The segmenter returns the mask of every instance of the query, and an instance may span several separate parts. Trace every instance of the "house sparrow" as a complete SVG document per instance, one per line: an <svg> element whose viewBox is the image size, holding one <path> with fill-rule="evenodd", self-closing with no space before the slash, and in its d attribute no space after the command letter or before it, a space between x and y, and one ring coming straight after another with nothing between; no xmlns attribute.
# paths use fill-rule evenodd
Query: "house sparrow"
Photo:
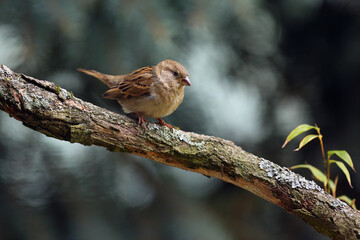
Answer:
<svg viewBox="0 0 360 240"><path fill-rule="evenodd" d="M155 66L144 67L125 75L109 75L98 72L94 70L79 69L77 70L97 78L111 88L102 95L103 98L117 100L122 107L125 113L135 113L138 117L138 124L143 126L146 130L145 122L149 121L143 117L156 118L161 126L173 127L169 124L165 123L161 118L169 115L175 111L183 100L184 94L184 87L191 85L188 72L180 63L172 60L163 60Z"/></svg>

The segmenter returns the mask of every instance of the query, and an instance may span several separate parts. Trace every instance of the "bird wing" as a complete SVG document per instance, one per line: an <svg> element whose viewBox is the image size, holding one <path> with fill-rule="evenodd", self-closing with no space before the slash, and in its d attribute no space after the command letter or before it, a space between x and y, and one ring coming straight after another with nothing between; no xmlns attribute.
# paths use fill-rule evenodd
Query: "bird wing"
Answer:
<svg viewBox="0 0 360 240"><path fill-rule="evenodd" d="M143 67L125 76L123 80L117 85L110 89L102 95L103 98L112 99L116 100L122 98L128 99L134 97L145 96L150 95L150 85L154 82L154 78L153 67Z"/></svg>

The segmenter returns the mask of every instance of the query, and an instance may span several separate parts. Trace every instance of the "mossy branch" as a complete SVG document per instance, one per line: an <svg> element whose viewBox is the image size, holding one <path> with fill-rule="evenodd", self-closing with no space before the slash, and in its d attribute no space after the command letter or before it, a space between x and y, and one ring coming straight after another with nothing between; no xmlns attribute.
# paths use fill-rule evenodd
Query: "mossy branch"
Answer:
<svg viewBox="0 0 360 240"><path fill-rule="evenodd" d="M85 145L95 145L104 147L111 151L132 153L158 162L220 179L245 189L253 193L299 217L312 226L321 233L328 236L332 239L360 239L360 214L349 206L325 192L312 181L308 181L287 169L245 151L240 147L229 141L215 137L161 127L155 124L149 124L147 130L143 130L136 122L123 115L117 114L74 97L72 93L50 82L36 79L22 74L15 73L2 64L0 71L0 109L6 112L12 117L24 123L24 125L48 136L74 143L75 142Z"/></svg>

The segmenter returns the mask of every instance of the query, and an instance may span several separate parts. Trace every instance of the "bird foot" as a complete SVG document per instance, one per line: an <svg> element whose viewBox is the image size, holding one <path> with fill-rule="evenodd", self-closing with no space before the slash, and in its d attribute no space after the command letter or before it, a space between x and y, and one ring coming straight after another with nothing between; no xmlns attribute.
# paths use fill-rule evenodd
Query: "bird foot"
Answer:
<svg viewBox="0 0 360 240"><path fill-rule="evenodd" d="M169 128L170 129L174 128L173 127L172 125L168 124L163 120L161 118L157 118L158 121L161 126L165 126Z"/></svg>
<svg viewBox="0 0 360 240"><path fill-rule="evenodd" d="M144 129L148 129L146 127L145 122L148 123L149 121L143 117L141 113L136 113L138 117L138 125L142 125Z"/></svg>

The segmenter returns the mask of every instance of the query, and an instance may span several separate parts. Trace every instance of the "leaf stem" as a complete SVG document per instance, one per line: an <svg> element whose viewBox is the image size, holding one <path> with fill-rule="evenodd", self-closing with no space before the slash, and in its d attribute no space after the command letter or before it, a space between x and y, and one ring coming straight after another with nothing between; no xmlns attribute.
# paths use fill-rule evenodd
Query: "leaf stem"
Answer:
<svg viewBox="0 0 360 240"><path fill-rule="evenodd" d="M335 199L336 197L336 193L338 181L338 176L336 176L334 183L334 188L332 192L332 195Z"/></svg>
<svg viewBox="0 0 360 240"><path fill-rule="evenodd" d="M330 179L330 163L329 159L326 158L325 155L323 140L322 141L323 136L320 132L320 128L315 124L316 130L318 134L318 136L320 143L322 153L324 168L326 173L327 179L326 183L324 183L324 185L325 191L329 192L330 190L328 187Z"/></svg>

